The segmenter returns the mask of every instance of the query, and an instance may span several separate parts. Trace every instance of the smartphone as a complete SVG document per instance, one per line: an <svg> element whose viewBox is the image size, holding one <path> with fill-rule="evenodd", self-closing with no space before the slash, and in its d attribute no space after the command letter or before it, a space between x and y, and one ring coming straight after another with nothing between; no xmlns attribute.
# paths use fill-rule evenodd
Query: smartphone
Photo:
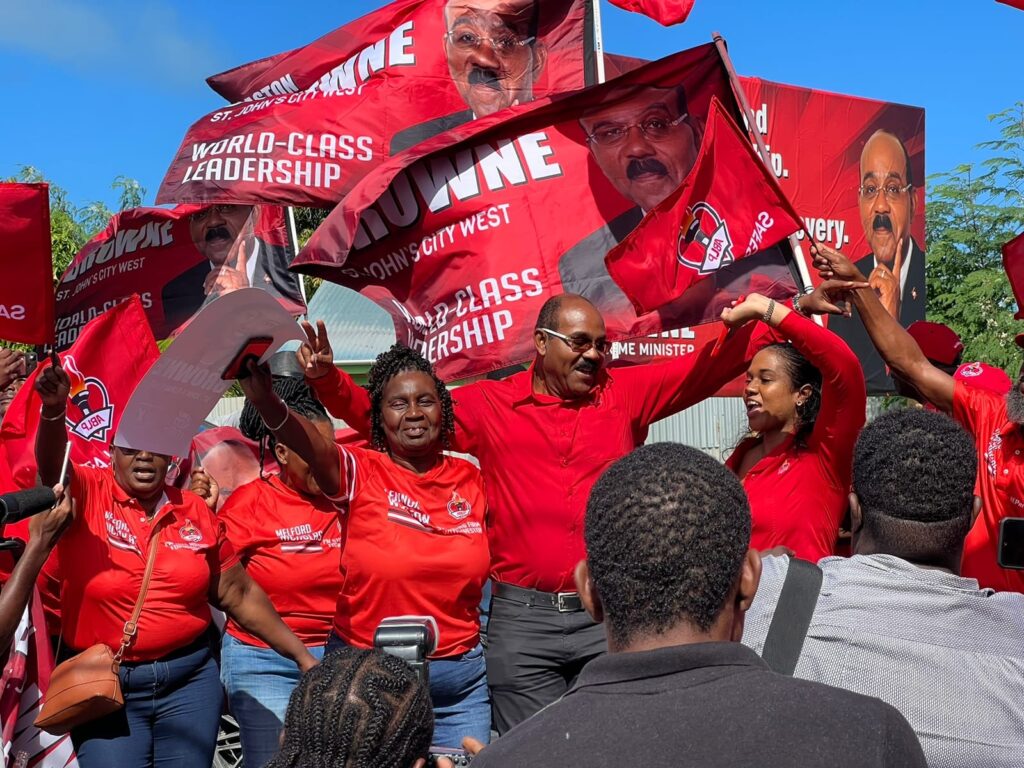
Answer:
<svg viewBox="0 0 1024 768"><path fill-rule="evenodd" d="M472 759L470 754L461 749L453 749L435 746L430 746L427 762L428 768L436 768L439 758L447 758L458 768L469 765Z"/></svg>
<svg viewBox="0 0 1024 768"><path fill-rule="evenodd" d="M1002 568L1024 570L1024 516L1014 518L1004 518L1000 524L998 548L998 563Z"/></svg>
<svg viewBox="0 0 1024 768"><path fill-rule="evenodd" d="M249 374L245 367L245 363L252 356L258 361L270 347L273 342L273 337L253 337L247 341L227 366L222 374L221 378L228 381L247 377Z"/></svg>

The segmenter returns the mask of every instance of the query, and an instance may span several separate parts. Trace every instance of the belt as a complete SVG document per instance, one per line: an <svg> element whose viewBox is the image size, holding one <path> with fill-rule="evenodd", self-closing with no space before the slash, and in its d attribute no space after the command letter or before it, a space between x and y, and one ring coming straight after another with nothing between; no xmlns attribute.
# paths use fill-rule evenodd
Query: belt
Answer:
<svg viewBox="0 0 1024 768"><path fill-rule="evenodd" d="M554 593L528 589L505 583L494 582L492 586L493 595L497 597L526 605L565 613L583 611L583 606L578 592L560 592Z"/></svg>

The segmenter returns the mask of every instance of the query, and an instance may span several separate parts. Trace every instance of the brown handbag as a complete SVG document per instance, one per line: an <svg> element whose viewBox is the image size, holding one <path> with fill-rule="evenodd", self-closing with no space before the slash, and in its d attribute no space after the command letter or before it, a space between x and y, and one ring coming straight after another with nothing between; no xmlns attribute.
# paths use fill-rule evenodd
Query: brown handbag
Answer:
<svg viewBox="0 0 1024 768"><path fill-rule="evenodd" d="M36 727L52 735L64 735L76 727L121 709L125 705L119 679L119 667L124 654L136 635L138 622L154 568L162 521L153 533L145 572L139 596L130 619L125 623L121 643L116 655L107 644L96 644L55 667L52 672L42 708L34 723Z"/></svg>

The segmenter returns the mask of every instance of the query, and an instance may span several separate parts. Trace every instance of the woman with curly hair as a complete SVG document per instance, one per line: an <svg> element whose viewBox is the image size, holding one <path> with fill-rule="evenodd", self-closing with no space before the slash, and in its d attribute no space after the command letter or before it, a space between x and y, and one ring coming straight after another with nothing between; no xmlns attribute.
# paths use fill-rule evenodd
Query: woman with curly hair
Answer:
<svg viewBox="0 0 1024 768"><path fill-rule="evenodd" d="M738 327L752 321L761 320L792 341L765 346L752 359L747 370L744 396L751 436L741 442L725 464L739 476L749 497L752 519L751 548L765 550L780 546L792 549L797 557L815 562L834 553L838 530L846 511L851 484L853 447L865 420L866 398L864 378L859 360L839 337L788 307L754 293L736 306L723 311L722 319L729 327Z"/></svg>
<svg viewBox="0 0 1024 768"><path fill-rule="evenodd" d="M486 743L490 730L490 714L484 658L479 639L479 604L489 565L483 482L479 470L470 462L444 454L454 430L454 413L450 393L421 354L397 344L377 358L369 373L372 448L341 447L324 437L310 420L295 413L273 392L268 369L249 363L250 376L239 382L274 436L306 461L321 491L340 508L347 535L341 558L341 585L327 650L343 646L372 647L376 628L384 618L400 616L432 617L437 629L437 648L430 656L430 689L435 719L435 744L457 748L466 735Z"/></svg>

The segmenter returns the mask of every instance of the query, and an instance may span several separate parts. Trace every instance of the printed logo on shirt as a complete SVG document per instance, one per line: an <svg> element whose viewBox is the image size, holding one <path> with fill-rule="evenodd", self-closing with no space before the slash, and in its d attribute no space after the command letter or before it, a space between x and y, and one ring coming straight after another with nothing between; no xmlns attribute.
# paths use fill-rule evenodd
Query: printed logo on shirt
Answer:
<svg viewBox="0 0 1024 768"><path fill-rule="evenodd" d="M66 423L73 433L83 439L105 443L114 419L114 409L111 404L106 386L99 378L82 375L73 356L69 355L64 358L62 365L70 380L69 402L66 414Z"/></svg>
<svg viewBox="0 0 1024 768"><path fill-rule="evenodd" d="M387 489L388 505L388 520L420 530L429 531L433 530L430 515L422 511L420 503L403 493Z"/></svg>
<svg viewBox="0 0 1024 768"><path fill-rule="evenodd" d="M303 554L315 554L323 552L322 531L313 531L311 524L307 523L296 526L277 529L275 533L280 543L280 548L283 553Z"/></svg>
<svg viewBox="0 0 1024 768"><path fill-rule="evenodd" d="M982 375L983 372L980 361L972 363L966 364L960 367L957 372L962 377L977 377Z"/></svg>
<svg viewBox="0 0 1024 768"><path fill-rule="evenodd" d="M190 519L186 518L185 523L179 530L179 535L183 541L191 543L200 543L203 539L203 533L194 525Z"/></svg>
<svg viewBox="0 0 1024 768"><path fill-rule="evenodd" d="M460 521L464 519L470 515L472 510L470 503L459 495L457 491L453 490L452 498L447 505L448 512L453 519Z"/></svg>
<svg viewBox="0 0 1024 768"><path fill-rule="evenodd" d="M997 466L996 455L1001 447L1002 437L998 429L992 434L985 452L986 467L988 472L991 477L995 477L997 473Z"/></svg>
<svg viewBox="0 0 1024 768"><path fill-rule="evenodd" d="M782 475L790 469L790 463L788 457L783 463L778 470L777 474Z"/></svg>
<svg viewBox="0 0 1024 768"><path fill-rule="evenodd" d="M141 555L141 551L138 545L136 536L132 534L129 527L126 522L118 518L110 511L106 511L104 514L108 542L111 546L125 551L129 551Z"/></svg>

